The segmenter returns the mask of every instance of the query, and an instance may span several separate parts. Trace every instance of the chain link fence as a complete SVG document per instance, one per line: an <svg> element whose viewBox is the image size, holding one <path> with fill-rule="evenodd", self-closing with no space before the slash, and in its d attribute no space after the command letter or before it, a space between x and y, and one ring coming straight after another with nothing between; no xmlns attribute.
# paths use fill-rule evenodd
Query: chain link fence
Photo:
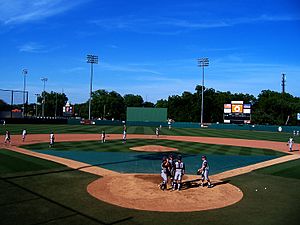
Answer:
<svg viewBox="0 0 300 225"><path fill-rule="evenodd" d="M10 90L0 89L0 118L20 118L26 116L26 111L28 104L28 91L12 90Z"/></svg>

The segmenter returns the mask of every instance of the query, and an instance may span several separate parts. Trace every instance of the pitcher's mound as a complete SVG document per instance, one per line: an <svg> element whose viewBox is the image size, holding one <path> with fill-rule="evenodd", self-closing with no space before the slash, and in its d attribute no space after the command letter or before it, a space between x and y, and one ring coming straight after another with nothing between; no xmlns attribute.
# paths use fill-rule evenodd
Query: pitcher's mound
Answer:
<svg viewBox="0 0 300 225"><path fill-rule="evenodd" d="M168 190L164 191L160 190L158 186L161 180L160 175L136 174L122 174L115 176L106 176L95 181L88 185L87 190L91 195L100 200L105 202L127 208L131 208L140 210L170 212L187 212L213 209L225 207L236 203L242 199L243 195L240 189L228 183L220 183L212 188L200 187L199 188L194 176L185 176L185 183L181 191L172 191Z"/></svg>
<svg viewBox="0 0 300 225"><path fill-rule="evenodd" d="M132 150L136 151L153 152L163 152L178 151L178 149L170 147L163 146L159 145L147 145L143 146L139 146L130 148Z"/></svg>

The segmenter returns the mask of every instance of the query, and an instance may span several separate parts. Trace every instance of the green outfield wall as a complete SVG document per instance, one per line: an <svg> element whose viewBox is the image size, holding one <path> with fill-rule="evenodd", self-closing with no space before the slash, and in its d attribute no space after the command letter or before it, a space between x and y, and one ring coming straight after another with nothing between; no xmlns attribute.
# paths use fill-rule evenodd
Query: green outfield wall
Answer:
<svg viewBox="0 0 300 225"><path fill-rule="evenodd" d="M166 122L167 120L167 108L154 108L134 107L127 107L126 120L128 122Z"/></svg>

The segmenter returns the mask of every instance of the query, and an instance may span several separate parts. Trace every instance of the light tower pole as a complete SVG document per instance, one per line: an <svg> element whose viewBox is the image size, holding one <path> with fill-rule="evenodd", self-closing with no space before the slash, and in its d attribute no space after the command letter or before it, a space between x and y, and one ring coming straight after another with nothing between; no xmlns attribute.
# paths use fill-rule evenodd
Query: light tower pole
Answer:
<svg viewBox="0 0 300 225"><path fill-rule="evenodd" d="M42 108L42 117L44 117L44 113L45 101L45 85L48 80L48 78L44 77L42 78L41 79L42 83L43 81L43 93Z"/></svg>
<svg viewBox="0 0 300 225"><path fill-rule="evenodd" d="M98 64L98 56L89 54L88 56L87 54L87 63L90 63L91 64L90 77L90 85L89 102L89 120L91 120L91 104L92 92L92 88L93 72L93 64Z"/></svg>
<svg viewBox="0 0 300 225"><path fill-rule="evenodd" d="M198 66L201 67L202 67L202 88L201 93L202 91L201 104L201 119L200 124L201 122L201 127L203 126L203 122L204 106L204 97L203 99L204 93L204 67L208 66L209 64L209 59L207 58L199 58L198 61Z"/></svg>
<svg viewBox="0 0 300 225"><path fill-rule="evenodd" d="M35 114L37 118L38 115L38 97L40 97L40 94L35 94L36 98L36 111Z"/></svg>
<svg viewBox="0 0 300 225"><path fill-rule="evenodd" d="M26 115L25 110L25 104L26 98L25 100L26 96L25 98L26 84L26 77L28 73L28 70L27 69L23 69L22 71L24 79L23 86L23 117Z"/></svg>
<svg viewBox="0 0 300 225"><path fill-rule="evenodd" d="M286 82L286 74L284 73L282 73L282 85L281 83L282 89L282 94L286 93L285 92Z"/></svg>

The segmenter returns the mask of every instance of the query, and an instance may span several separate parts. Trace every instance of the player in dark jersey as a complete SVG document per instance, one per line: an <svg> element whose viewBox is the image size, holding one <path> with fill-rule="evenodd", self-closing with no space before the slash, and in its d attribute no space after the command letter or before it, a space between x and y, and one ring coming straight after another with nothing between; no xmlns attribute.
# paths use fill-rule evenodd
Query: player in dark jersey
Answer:
<svg viewBox="0 0 300 225"><path fill-rule="evenodd" d="M162 160L161 167L161 176L163 180L162 182L159 186L161 190L163 190L167 189L168 177L168 171L169 165L168 158L164 156Z"/></svg>
<svg viewBox="0 0 300 225"><path fill-rule="evenodd" d="M169 154L168 161L169 162L168 175L170 178L172 188L173 187L173 183L175 172L175 161L173 155L174 154Z"/></svg>

